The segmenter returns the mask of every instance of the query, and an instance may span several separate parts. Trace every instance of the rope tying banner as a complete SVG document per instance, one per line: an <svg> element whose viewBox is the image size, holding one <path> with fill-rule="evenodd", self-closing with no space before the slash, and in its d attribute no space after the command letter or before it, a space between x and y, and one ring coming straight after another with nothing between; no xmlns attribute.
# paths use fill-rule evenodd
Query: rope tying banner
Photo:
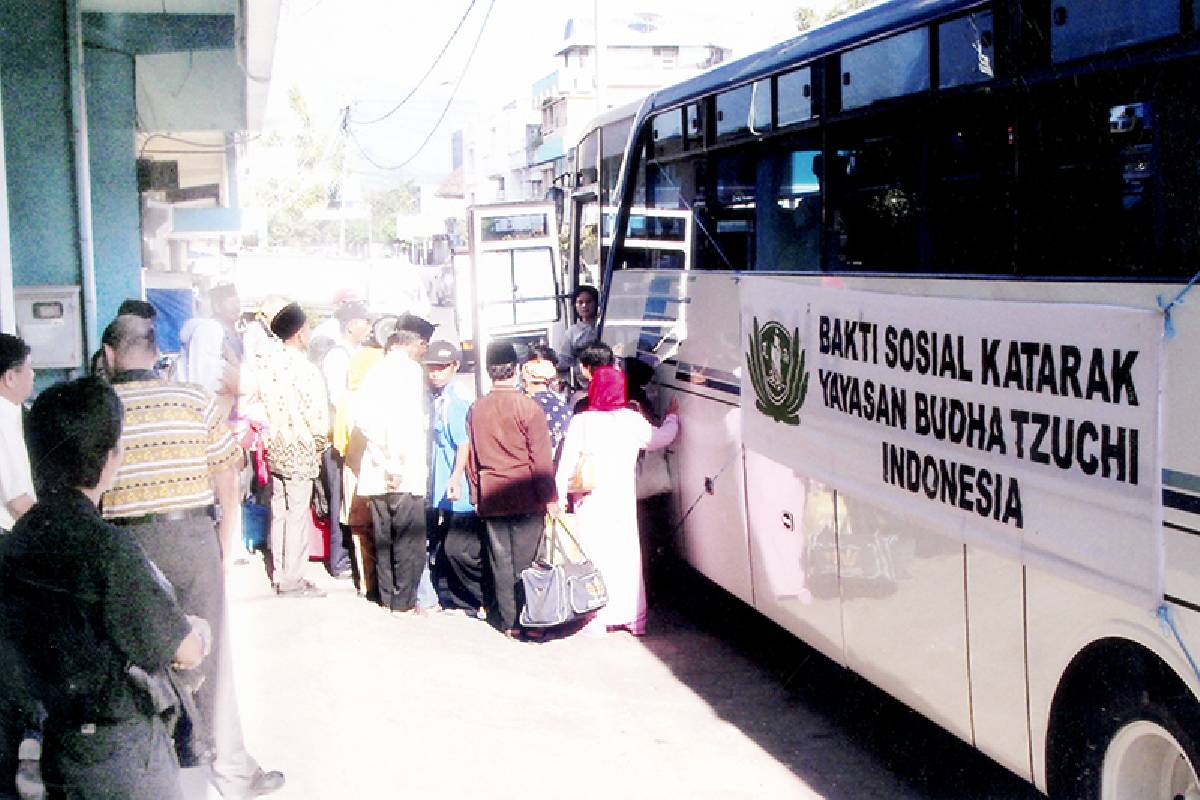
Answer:
<svg viewBox="0 0 1200 800"><path fill-rule="evenodd" d="M1167 303L1161 294L1156 297L1157 303L1164 316L1164 334L1166 339L1170 340L1176 336L1171 314L1173 307L1183 303L1185 296L1196 284L1200 279L1200 271L1191 278L1191 279L1176 296Z"/></svg>
<svg viewBox="0 0 1200 800"><path fill-rule="evenodd" d="M1174 637L1190 666L1197 677L1200 681L1200 668L1184 642L1175 624L1170 607L1164 602L1159 605L1157 609L1156 614L1165 629L1169 631Z"/></svg>

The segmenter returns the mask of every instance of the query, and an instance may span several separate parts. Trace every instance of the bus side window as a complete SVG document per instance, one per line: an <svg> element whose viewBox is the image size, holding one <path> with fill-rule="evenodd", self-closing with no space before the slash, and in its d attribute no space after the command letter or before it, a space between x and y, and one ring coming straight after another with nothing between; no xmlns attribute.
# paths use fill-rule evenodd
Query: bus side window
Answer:
<svg viewBox="0 0 1200 800"><path fill-rule="evenodd" d="M995 75L993 16L991 11L983 11L949 21L938 26L938 39L939 87L946 88L971 84L992 79Z"/></svg>
<svg viewBox="0 0 1200 800"><path fill-rule="evenodd" d="M646 205L651 208L673 210L687 210L692 206L698 193L694 160L663 163L650 163L645 171Z"/></svg>
<svg viewBox="0 0 1200 800"><path fill-rule="evenodd" d="M729 269L713 253L711 244L700 230L700 226L708 223L708 205L704 189L704 161L701 156L663 163L650 162L644 170L640 170L634 204L638 205L643 197L647 208L691 212L696 223L693 227L694 264L699 262L701 252L705 254L705 267ZM684 242L684 224L676 219L658 218L647 215L631 214L625 232L627 238L654 238ZM681 251L661 251L649 252L627 245L619 255L618 265L625 268L683 268L685 259Z"/></svg>
<svg viewBox="0 0 1200 800"><path fill-rule="evenodd" d="M1020 247L1022 271L1035 275L1106 276L1145 275L1162 270L1156 252L1163 240L1163 181L1156 104L1142 100L1148 95L1147 86L1115 87L1110 75L1103 86L1074 85L1068 92L1061 83L1041 84L1031 106L1030 136L1020 144L1027 160L1037 159L1030 179L1021 187L1032 213L1025 214Z"/></svg>
<svg viewBox="0 0 1200 800"><path fill-rule="evenodd" d="M1107 74L1102 82L1073 79L1070 93L1059 82L1040 85L1029 114L1037 124L1029 140L1020 143L1026 160L1038 159L1031 173L1042 177L1021 187L1033 213L1026 214L1020 244L1022 268L1033 274L1132 277L1189 276L1195 272L1200 238L1200 217L1195 199L1200 192L1200 142L1192 131L1200 108L1191 85L1195 80L1190 69L1177 66L1175 74L1164 74L1163 67L1149 66L1127 72L1119 83Z"/></svg>
<svg viewBox="0 0 1200 800"><path fill-rule="evenodd" d="M777 80L777 122L780 127L810 120L813 116L813 99L811 70L808 66L779 76Z"/></svg>
<svg viewBox="0 0 1200 800"><path fill-rule="evenodd" d="M939 106L937 124L931 127L931 168L929 178L929 222L933 272L956 274L1012 274L1014 267L1014 201L1015 129L1007 97L992 92L958 97Z"/></svg>
<svg viewBox="0 0 1200 800"><path fill-rule="evenodd" d="M762 271L814 271L820 269L821 215L821 194L817 171L820 161L820 149L800 149L784 148L768 154L758 162L758 174L755 269Z"/></svg>
<svg viewBox="0 0 1200 800"><path fill-rule="evenodd" d="M929 88L929 35L925 29L918 29L890 37L881 41L845 52L841 56L841 108L845 110L867 106L874 102L915 93Z"/></svg>
<svg viewBox="0 0 1200 800"><path fill-rule="evenodd" d="M653 118L651 127L652 157L665 157L681 152L683 148L683 109L675 109L658 114Z"/></svg>
<svg viewBox="0 0 1200 800"><path fill-rule="evenodd" d="M612 196L615 191L632 120L628 119L602 127L600 139L600 203L606 206L616 202Z"/></svg>
<svg viewBox="0 0 1200 800"><path fill-rule="evenodd" d="M586 186L596 183L598 179L597 169L600 137L599 131L592 131L579 145L577 149L577 186Z"/></svg>
<svg viewBox="0 0 1200 800"><path fill-rule="evenodd" d="M878 117L870 119L871 131L856 131L848 127L831 129L829 155L823 169L828 207L826 265L832 268L894 272L912 272L920 264L919 237L922 214L920 187L924 159L924 141L916 135L905 133L912 126L890 117Z"/></svg>
<svg viewBox="0 0 1200 800"><path fill-rule="evenodd" d="M1054 0L1049 5L1051 45L1051 57L1056 62L1104 52L1177 33L1180 28L1180 13L1178 0L1142 0L1133 4L1126 0Z"/></svg>
<svg viewBox="0 0 1200 800"><path fill-rule="evenodd" d="M754 268L755 247L756 153L742 152L715 158L713 162L715 177L715 193L705 205L697 203L695 213L696 267L700 269L729 270L749 270Z"/></svg>

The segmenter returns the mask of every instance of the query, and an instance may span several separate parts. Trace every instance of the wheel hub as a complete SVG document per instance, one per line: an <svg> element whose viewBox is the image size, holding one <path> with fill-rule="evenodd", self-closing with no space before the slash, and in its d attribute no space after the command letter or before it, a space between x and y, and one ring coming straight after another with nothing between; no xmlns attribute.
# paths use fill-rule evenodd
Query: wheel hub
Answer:
<svg viewBox="0 0 1200 800"><path fill-rule="evenodd" d="M1157 723L1146 720L1136 720L1120 729L1109 744L1105 753L1101 778L1101 800L1200 800L1200 786L1195 765L1190 762L1183 748L1169 731Z"/></svg>

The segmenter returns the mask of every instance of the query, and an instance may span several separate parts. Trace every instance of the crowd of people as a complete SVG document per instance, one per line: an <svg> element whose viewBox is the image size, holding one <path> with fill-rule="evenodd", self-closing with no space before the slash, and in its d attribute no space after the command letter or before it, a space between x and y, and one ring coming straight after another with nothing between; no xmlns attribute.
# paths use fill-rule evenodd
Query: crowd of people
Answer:
<svg viewBox="0 0 1200 800"><path fill-rule="evenodd" d="M349 291L336 297L332 317L313 328L300 304L269 297L248 320L232 285L211 290L208 314L192 319L181 332L182 354L169 368L160 359L154 307L141 300L127 300L104 331L91 376L44 389L21 421L35 379L28 347L17 337L0 333L0 666L20 677L0 700L0 797L16 796L11 776L36 783L28 748L41 744L40 777L52 797L202 798L210 782L225 798L263 796L283 786L283 774L263 769L246 749L239 720L225 607L224 571L247 559L241 529L243 503L269 508L266 575L280 599L319 599L327 593L306 576L315 517L329 521L325 566L334 578L355 580L360 594L392 615L407 617L450 611L480 617L511 639L539 638L545 631L521 627L522 573L538 556L547 521L572 510L576 536L607 582L609 601L586 625L583 633L646 632L646 602L637 511L638 460L673 441L680 427L673 403L660 420L644 391L651 371L595 339L596 290L583 286L574 298L577 317L560 355L542 345L523 353L506 340L489 343L483 362L492 390L472 403L455 385L463 355L452 342L434 339L436 325L410 314L376 320Z"/></svg>

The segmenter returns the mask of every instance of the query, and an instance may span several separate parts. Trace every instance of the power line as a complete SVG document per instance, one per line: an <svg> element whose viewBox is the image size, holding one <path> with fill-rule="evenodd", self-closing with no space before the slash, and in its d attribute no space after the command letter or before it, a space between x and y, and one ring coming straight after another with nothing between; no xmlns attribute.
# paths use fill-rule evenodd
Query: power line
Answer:
<svg viewBox="0 0 1200 800"><path fill-rule="evenodd" d="M495 4L497 0L491 0L478 34L469 53L463 68L440 115L429 132L413 154L399 165L384 165L377 162L368 154L355 134L349 119L349 110L348 106L344 116L343 129L354 144L363 158L378 169L389 171L399 170L405 167L417 158L432 138L447 114L467 73L482 37Z"/></svg>
<svg viewBox="0 0 1200 800"><path fill-rule="evenodd" d="M440 62L461 29L477 0L470 0L469 5L445 44L428 69L408 94L392 108L381 116L374 119L354 122L359 125L368 125L377 123L387 119L404 105L407 101L413 97Z"/></svg>
<svg viewBox="0 0 1200 800"><path fill-rule="evenodd" d="M261 138L261 134L255 134L251 136L234 137L234 141L230 143L199 142L167 134L151 133L143 142L137 155L140 159L145 153L150 143L156 139L163 139L169 141L189 145L197 149L186 151L165 151L155 150L151 153L181 152L194 153L216 153L230 150L238 146L252 142Z"/></svg>

